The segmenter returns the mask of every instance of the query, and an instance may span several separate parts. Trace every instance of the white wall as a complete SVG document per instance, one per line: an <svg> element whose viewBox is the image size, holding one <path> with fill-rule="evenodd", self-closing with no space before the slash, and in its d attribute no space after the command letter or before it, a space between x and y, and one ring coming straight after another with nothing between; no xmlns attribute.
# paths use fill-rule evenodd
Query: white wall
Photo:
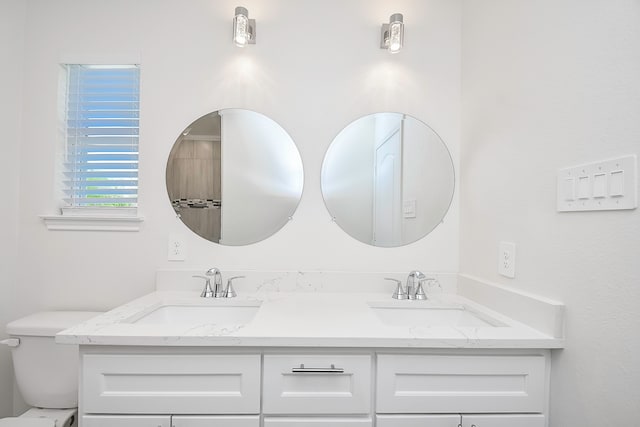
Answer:
<svg viewBox="0 0 640 427"><path fill-rule="evenodd" d="M331 219L324 206L320 189L320 171L324 152L341 129L360 116L379 111L403 111L436 128L457 158L459 143L460 53L460 1L442 0L389 2L381 0L298 0L248 1L243 4L257 20L257 44L240 50L229 39L235 1L99 0L29 0L26 30L25 89L24 115L33 126L25 127L22 145L37 154L20 163L20 265L22 273L16 298L20 314L43 308L107 309L153 290L155 271L159 268L218 267L222 269L388 271L433 270L455 272L458 266L458 210L456 202L444 223L425 240L402 248L389 249L367 246L346 235ZM174 216L165 189L165 165L171 146L185 126L208 111L237 107L257 111L277 121L298 145L305 168L305 189L294 219L274 236L260 243L239 247L222 247L194 235ZM118 58L120 53L139 53L141 60L142 98L140 153L140 212L146 219L139 233L48 232L37 215L56 213L54 194L57 76L60 57ZM406 14L406 48L396 56L379 49L379 26L395 11ZM184 263L167 262L167 241L169 232L184 233L190 258Z"/></svg>
<svg viewBox="0 0 640 427"><path fill-rule="evenodd" d="M0 146L3 161L0 170L0 180L2 184L4 205L0 212L0 286L0 339L5 337L4 325L15 316L13 296L16 284L17 273L18 209L18 161L20 154L20 128L22 99L21 86L22 73L25 9L24 3L19 0L1 0L0 6L0 91L2 98L0 105L0 127L3 131ZM13 372L9 349L5 346L0 346L0 418L13 415Z"/></svg>
<svg viewBox="0 0 640 427"><path fill-rule="evenodd" d="M556 213L555 175L558 168L633 153L640 154L640 3L634 0L584 1L466 0L463 7L463 123L461 203L461 272L562 301L567 305L566 349L553 353L551 392L551 427L637 425L640 418L640 309L640 211ZM510 280L496 275L498 241L505 240L517 243L516 279Z"/></svg>

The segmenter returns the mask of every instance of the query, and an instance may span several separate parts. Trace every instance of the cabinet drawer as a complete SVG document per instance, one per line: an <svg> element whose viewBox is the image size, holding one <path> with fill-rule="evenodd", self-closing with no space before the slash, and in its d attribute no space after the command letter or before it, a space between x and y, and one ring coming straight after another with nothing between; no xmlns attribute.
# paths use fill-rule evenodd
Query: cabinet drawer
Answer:
<svg viewBox="0 0 640 427"><path fill-rule="evenodd" d="M258 414L254 416L173 416L171 419L172 422L171 427L260 427L260 419Z"/></svg>
<svg viewBox="0 0 640 427"><path fill-rule="evenodd" d="M463 417L463 422L462 427L545 427L545 417L541 414L529 414L507 415L465 415Z"/></svg>
<svg viewBox="0 0 640 427"><path fill-rule="evenodd" d="M541 414L518 414L488 415L450 414L448 415L380 415L376 416L376 426L379 427L545 427L545 417Z"/></svg>
<svg viewBox="0 0 640 427"><path fill-rule="evenodd" d="M448 413L543 412L544 406L546 367L546 358L544 354L524 355L470 355L448 354L414 355L394 355L382 354L378 356L377 373L377 413Z"/></svg>
<svg viewBox="0 0 640 427"><path fill-rule="evenodd" d="M320 356L300 355L264 355L264 375L263 412L267 414L364 414L369 412L371 404L371 357L367 355L324 355Z"/></svg>
<svg viewBox="0 0 640 427"><path fill-rule="evenodd" d="M266 417L264 420L264 427L372 427L373 425L371 418L338 418L306 417L286 418Z"/></svg>
<svg viewBox="0 0 640 427"><path fill-rule="evenodd" d="M148 416L140 415L120 416L98 415L89 415L82 418L82 426L85 427L259 427L260 421L258 415L252 416L172 416L168 415L160 416Z"/></svg>
<svg viewBox="0 0 640 427"><path fill-rule="evenodd" d="M460 427L461 415L449 415L380 415L376 416L376 426L379 427Z"/></svg>
<svg viewBox="0 0 640 427"><path fill-rule="evenodd" d="M169 415L161 416L116 416L96 415L82 416L82 427L171 427L171 418Z"/></svg>
<svg viewBox="0 0 640 427"><path fill-rule="evenodd" d="M82 362L82 412L87 413L156 414L242 414L257 414L260 410L260 355L194 355L178 354L84 354Z"/></svg>

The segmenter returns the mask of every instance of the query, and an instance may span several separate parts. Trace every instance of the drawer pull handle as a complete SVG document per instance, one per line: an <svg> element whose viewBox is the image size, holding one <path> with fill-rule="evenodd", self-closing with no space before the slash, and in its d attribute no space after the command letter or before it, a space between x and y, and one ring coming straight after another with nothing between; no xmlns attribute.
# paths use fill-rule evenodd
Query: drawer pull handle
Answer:
<svg viewBox="0 0 640 427"><path fill-rule="evenodd" d="M300 364L300 367L296 368L292 368L292 373L334 373L339 374L344 373L344 368L336 368L334 364L330 364L330 368L319 368L305 367L304 364Z"/></svg>

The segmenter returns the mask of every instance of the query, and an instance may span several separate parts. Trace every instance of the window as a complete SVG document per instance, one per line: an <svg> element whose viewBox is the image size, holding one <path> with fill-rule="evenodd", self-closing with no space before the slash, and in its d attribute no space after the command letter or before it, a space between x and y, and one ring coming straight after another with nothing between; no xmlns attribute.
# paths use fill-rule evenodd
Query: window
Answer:
<svg viewBox="0 0 640 427"><path fill-rule="evenodd" d="M138 202L138 151L139 129L139 67L135 65L73 65L64 65L66 76L65 122L66 134L62 184L64 202L63 215L84 215L97 213L135 215Z"/></svg>

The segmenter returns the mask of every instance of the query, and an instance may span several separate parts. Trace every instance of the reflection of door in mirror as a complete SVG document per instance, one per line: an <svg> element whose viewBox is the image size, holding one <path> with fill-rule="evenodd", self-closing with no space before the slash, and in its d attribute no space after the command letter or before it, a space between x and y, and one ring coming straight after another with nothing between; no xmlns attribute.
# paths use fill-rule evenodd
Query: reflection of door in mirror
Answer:
<svg viewBox="0 0 640 427"><path fill-rule="evenodd" d="M396 246L401 244L402 232L401 211L402 189L402 130L399 126L388 135L376 142L375 153L374 186L374 219L373 244L377 246Z"/></svg>
<svg viewBox="0 0 640 427"><path fill-rule="evenodd" d="M450 206L455 188L455 174L451 157L445 144L435 132L423 122L405 114L388 112L368 115L352 122L338 134L327 151L322 168L321 184L326 206L337 224L351 236L362 242L381 247L395 247L415 242L429 233L442 221Z"/></svg>
<svg viewBox="0 0 640 427"><path fill-rule="evenodd" d="M167 187L174 207L182 205L177 210L185 223L197 234L217 243L220 239L221 227L221 212L219 208L221 201L221 154L220 117L216 115L211 115L197 122L182 134L171 155L167 171Z"/></svg>

